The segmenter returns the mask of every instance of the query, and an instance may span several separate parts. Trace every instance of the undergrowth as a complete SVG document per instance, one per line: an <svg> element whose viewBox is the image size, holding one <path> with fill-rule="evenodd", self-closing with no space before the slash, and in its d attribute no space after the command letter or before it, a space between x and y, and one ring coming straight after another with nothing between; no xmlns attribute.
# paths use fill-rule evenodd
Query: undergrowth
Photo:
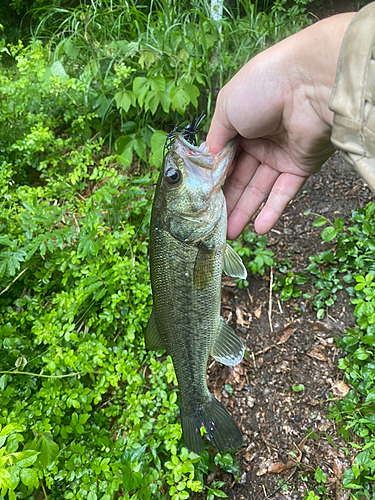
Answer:
<svg viewBox="0 0 375 500"><path fill-rule="evenodd" d="M36 43L26 48L9 46L17 65L0 74L0 350L0 498L41 498L112 499L116 497L138 499L186 499L194 491L205 489L210 497L222 495L220 482L205 486L204 477L218 466L233 473L239 468L231 454L211 454L206 450L201 457L188 452L183 444L179 419L176 381L171 359L145 352L143 335L151 309L148 257L148 230L153 178L151 169L143 175L128 172L115 155L110 155L101 133L97 114L86 106L84 82L61 72L48 62L42 44Z"/></svg>
<svg viewBox="0 0 375 500"><path fill-rule="evenodd" d="M339 432L352 447L358 450L353 466L343 474L343 487L350 490L350 500L357 500L374 498L375 463L375 268L375 203L369 202L366 207L353 211L349 227L341 217L332 221L319 215L313 223L315 227L327 226L322 230L322 241L327 242L332 241L332 249L309 257L310 264L307 268L307 273L299 273L290 269L288 258L278 262L271 250L267 249L267 238L245 231L242 237L233 245L251 271L263 275L268 267L272 266L275 270L273 289L281 300L286 300L303 294L299 285L310 282L314 289L314 294L304 294L305 299L311 299L316 311L318 319L322 319L335 304L338 290L347 290L350 302L354 307L354 315L357 323L355 328L351 328L337 341L345 356L339 360L339 368L343 370L346 382L351 388L347 395L332 405L328 416L336 422ZM326 480L324 473L314 474L317 482L317 494L313 490L306 492L305 498L313 500L328 499L325 486ZM247 286L247 282L241 281L240 286Z"/></svg>
<svg viewBox="0 0 375 500"><path fill-rule="evenodd" d="M159 1L147 6L142 2L101 2L93 0L74 9L54 6L38 12L38 38L10 45L1 40L0 109L0 499L138 499L186 499L194 492L205 490L208 500L224 496L220 480L207 486L206 476L219 467L239 477L238 465L233 455L216 453L207 445L201 457L188 452L183 444L178 413L178 399L175 376L170 358L145 351L143 334L152 307L148 269L148 226L153 187L162 159L162 149L167 131L198 107L210 113L217 89L245 60L272 43L306 25L305 0L300 0L289 10L285 0L278 0L266 13L257 10L257 5L242 1L219 22L211 20L205 2L188 3ZM258 253L262 258L268 256L261 243Z"/></svg>

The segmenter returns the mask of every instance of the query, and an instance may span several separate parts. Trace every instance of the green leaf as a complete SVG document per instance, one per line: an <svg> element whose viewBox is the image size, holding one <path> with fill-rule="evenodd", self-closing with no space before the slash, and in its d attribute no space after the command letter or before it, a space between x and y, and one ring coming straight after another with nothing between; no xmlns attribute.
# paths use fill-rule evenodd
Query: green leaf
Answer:
<svg viewBox="0 0 375 500"><path fill-rule="evenodd" d="M133 82L133 91L138 100L139 106L143 107L144 100L147 93L150 87L150 80L144 77L136 77Z"/></svg>
<svg viewBox="0 0 375 500"><path fill-rule="evenodd" d="M224 389L225 387L226 392L229 394L233 394L233 389L231 385L229 384L225 384Z"/></svg>
<svg viewBox="0 0 375 500"><path fill-rule="evenodd" d="M178 495L179 499L183 500L188 499L190 495L189 494L187 491L180 491Z"/></svg>
<svg viewBox="0 0 375 500"><path fill-rule="evenodd" d="M200 93L198 88L195 85L184 83L184 89L188 95L194 107L196 108L198 107L198 103L197 99Z"/></svg>
<svg viewBox="0 0 375 500"><path fill-rule="evenodd" d="M345 220L344 219L339 217L340 218L336 218L334 222L335 227L340 231L344 228L345 222Z"/></svg>
<svg viewBox="0 0 375 500"><path fill-rule="evenodd" d="M330 241L336 237L338 232L334 227L330 226L323 230L321 236L323 240L323 241L327 242Z"/></svg>
<svg viewBox="0 0 375 500"><path fill-rule="evenodd" d="M360 360L365 360L370 356L370 352L365 350L364 348L359 348L353 353L354 357Z"/></svg>
<svg viewBox="0 0 375 500"><path fill-rule="evenodd" d="M146 111L150 110L153 115L157 111L160 100L158 94L154 92L150 91L147 94L144 105Z"/></svg>
<svg viewBox="0 0 375 500"><path fill-rule="evenodd" d="M25 468L35 463L39 454L39 452L34 450L28 450L12 454L15 459L15 464L20 468Z"/></svg>
<svg viewBox="0 0 375 500"><path fill-rule="evenodd" d="M318 218L313 222L313 226L315 227L319 227L322 226L327 223L327 219L324 217L320 217Z"/></svg>
<svg viewBox="0 0 375 500"><path fill-rule="evenodd" d="M165 91L166 86L165 81L165 80L161 75L157 76L151 80L151 88L152 90L161 92Z"/></svg>
<svg viewBox="0 0 375 500"><path fill-rule="evenodd" d="M56 61L52 64L51 69L51 74L55 76L57 76L63 79L68 79L68 76L61 62L60 61Z"/></svg>
<svg viewBox="0 0 375 500"><path fill-rule="evenodd" d="M132 101L131 97L126 90L120 90L122 91L118 91L115 95L115 99L116 103L118 109L121 108L127 113L131 105Z"/></svg>
<svg viewBox="0 0 375 500"><path fill-rule="evenodd" d="M171 99L168 92L164 91L159 93L160 103L164 112L167 113L169 112L171 103Z"/></svg>
<svg viewBox="0 0 375 500"><path fill-rule="evenodd" d="M80 51L80 49L71 39L67 39L64 43L64 50L67 55L73 59L76 59Z"/></svg>
<svg viewBox="0 0 375 500"><path fill-rule="evenodd" d="M21 425L20 424L10 423L1 429L0 433L0 437L9 435L11 433L17 431L22 431L23 429Z"/></svg>
<svg viewBox="0 0 375 500"><path fill-rule="evenodd" d="M303 384L300 384L296 386L292 386L292 390L295 392L300 392L305 390L305 388Z"/></svg>
<svg viewBox="0 0 375 500"><path fill-rule="evenodd" d="M171 99L172 109L178 111L180 115L184 115L186 108L189 104L190 102L190 98L186 91L181 87L174 87L171 91L170 95Z"/></svg>
<svg viewBox="0 0 375 500"><path fill-rule="evenodd" d="M131 163L133 158L133 150L135 145L135 141L132 137L128 136L122 136L117 139L115 144L118 155L117 159L124 167L128 167Z"/></svg>
<svg viewBox="0 0 375 500"><path fill-rule="evenodd" d="M20 477L21 481L25 486L38 488L39 486L39 482L37 472L35 469L26 468L28 469L22 469L20 473Z"/></svg>
<svg viewBox="0 0 375 500"><path fill-rule="evenodd" d="M6 469L0 468L0 492L2 488L11 488L12 484L11 485L10 475L8 471Z"/></svg>
<svg viewBox="0 0 375 500"><path fill-rule="evenodd" d="M45 432L40 434L30 442L25 445L25 450L34 450L40 453L38 457L38 460L44 468L46 468L53 464L58 455L59 451L59 446L54 442L51 434Z"/></svg>
<svg viewBox="0 0 375 500"><path fill-rule="evenodd" d="M146 152L146 145L145 141L142 140L144 139L137 138L135 141L134 147L135 151L140 158L144 161L146 162L147 161Z"/></svg>
<svg viewBox="0 0 375 500"><path fill-rule="evenodd" d="M228 497L223 491L216 489L211 491L213 492L211 493L213 493L215 497L224 498L228 498Z"/></svg>
<svg viewBox="0 0 375 500"><path fill-rule="evenodd" d="M162 163L163 157L163 150L164 146L167 136L166 132L160 130L156 130L153 134L151 138L151 153L149 159L149 163L154 166L160 168Z"/></svg>
<svg viewBox="0 0 375 500"><path fill-rule="evenodd" d="M320 467L318 466L315 472L315 478L318 483L323 483L323 485L326 481L326 474L322 471Z"/></svg>

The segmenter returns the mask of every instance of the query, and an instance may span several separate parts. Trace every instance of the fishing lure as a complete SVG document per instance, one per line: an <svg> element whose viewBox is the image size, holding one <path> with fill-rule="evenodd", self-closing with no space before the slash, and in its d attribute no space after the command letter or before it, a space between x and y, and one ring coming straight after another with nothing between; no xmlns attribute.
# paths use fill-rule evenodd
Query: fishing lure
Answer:
<svg viewBox="0 0 375 500"><path fill-rule="evenodd" d="M174 141L177 133L181 133L184 139L188 141L191 145L197 146L197 142L196 137L199 131L199 126L206 116L206 115L203 111L196 122L195 118L196 116L194 113L193 117L192 122L187 124L185 127L181 125L175 127L168 135L165 142L163 149L163 158L165 157Z"/></svg>

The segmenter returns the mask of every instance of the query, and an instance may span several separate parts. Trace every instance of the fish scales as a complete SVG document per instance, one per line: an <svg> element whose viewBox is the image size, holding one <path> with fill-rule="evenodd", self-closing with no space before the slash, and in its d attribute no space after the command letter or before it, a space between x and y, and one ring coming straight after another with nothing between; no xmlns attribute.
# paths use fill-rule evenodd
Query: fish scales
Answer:
<svg viewBox="0 0 375 500"><path fill-rule="evenodd" d="M211 442L221 451L237 448L242 442L241 434L233 419L208 390L206 380L207 361L210 353L220 361L233 366L242 359L243 351L242 343L220 317L221 281L223 266L226 272L243 276L246 272L240 259L226 244L226 207L224 197L220 187L235 150L235 144L229 145L222 155L217 157L190 144L182 136L177 136L175 143L166 157L156 188L150 227L150 266L154 305L146 333L146 344L149 348L166 350L172 359L180 391L180 413L185 445L197 454L203 451L200 429L204 427ZM225 266L226 258L230 265Z"/></svg>
<svg viewBox="0 0 375 500"><path fill-rule="evenodd" d="M221 285L223 244L215 250L215 269L214 276L210 284L203 290L196 290L194 283L194 268L198 252L198 248L178 242L165 230L159 228L154 230L154 237L150 249L152 274L153 272L154 309L157 320L157 325L166 347L173 360L177 377L181 391L182 403L189 404L198 390L207 397L211 397L206 385L206 364L214 339L210 332L218 332L220 313L220 293ZM173 331L173 337L167 333ZM159 226L161 221L156 221Z"/></svg>

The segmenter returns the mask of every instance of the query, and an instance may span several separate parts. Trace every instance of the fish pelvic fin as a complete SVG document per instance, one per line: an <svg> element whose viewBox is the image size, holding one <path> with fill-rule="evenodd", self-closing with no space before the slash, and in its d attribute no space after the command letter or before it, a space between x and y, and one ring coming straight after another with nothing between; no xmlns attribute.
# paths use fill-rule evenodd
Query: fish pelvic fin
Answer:
<svg viewBox="0 0 375 500"><path fill-rule="evenodd" d="M164 342L158 330L155 318L154 308L152 310L147 326L145 334L145 344L147 349L159 351L157 350L166 350Z"/></svg>
<svg viewBox="0 0 375 500"><path fill-rule="evenodd" d="M242 443L242 435L236 423L219 401L211 395L211 399L206 403L195 408L180 406L181 422L185 446L190 450L198 454L203 453L203 442L200 430L202 426L206 429L207 436L215 448L222 452L237 449Z"/></svg>
<svg viewBox="0 0 375 500"><path fill-rule="evenodd" d="M226 244L224 255L223 268L224 273L229 276L244 279L246 279L247 275L247 271L243 263L241 258L229 244Z"/></svg>
<svg viewBox="0 0 375 500"><path fill-rule="evenodd" d="M240 363L243 358L244 352L244 347L242 341L235 333L225 322L222 316L220 319L218 335L211 350L211 354L214 359L227 366L235 366Z"/></svg>

